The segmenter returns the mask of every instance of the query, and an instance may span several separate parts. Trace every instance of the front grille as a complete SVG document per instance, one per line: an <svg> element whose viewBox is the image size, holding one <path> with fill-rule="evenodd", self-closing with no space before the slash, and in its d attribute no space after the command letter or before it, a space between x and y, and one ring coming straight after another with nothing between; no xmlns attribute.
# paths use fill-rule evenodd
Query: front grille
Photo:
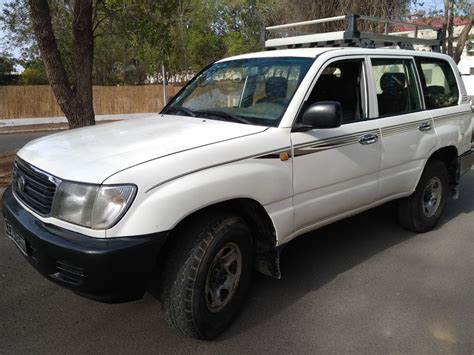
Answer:
<svg viewBox="0 0 474 355"><path fill-rule="evenodd" d="M58 179L42 171L19 159L17 159L14 164L13 173L13 181L12 183L13 191L18 198L34 211L45 216L51 213L54 196L59 183Z"/></svg>

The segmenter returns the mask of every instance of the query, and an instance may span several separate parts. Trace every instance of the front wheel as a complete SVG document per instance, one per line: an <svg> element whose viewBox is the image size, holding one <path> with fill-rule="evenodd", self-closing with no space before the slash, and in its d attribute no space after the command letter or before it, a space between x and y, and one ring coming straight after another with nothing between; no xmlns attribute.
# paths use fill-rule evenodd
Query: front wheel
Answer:
<svg viewBox="0 0 474 355"><path fill-rule="evenodd" d="M203 339L212 339L225 329L233 320L243 302L250 285L253 260L253 251L251 233L246 223L238 216L216 216L196 220L180 230L169 251L165 265L162 291L162 303L168 324L174 329L183 335Z"/></svg>
<svg viewBox="0 0 474 355"><path fill-rule="evenodd" d="M445 207L448 194L449 182L448 172L444 163L438 160L431 160L427 164L414 193L410 196L404 199L400 200L398 208L398 219L400 224L405 228L412 231L422 233L433 229L439 220Z"/></svg>

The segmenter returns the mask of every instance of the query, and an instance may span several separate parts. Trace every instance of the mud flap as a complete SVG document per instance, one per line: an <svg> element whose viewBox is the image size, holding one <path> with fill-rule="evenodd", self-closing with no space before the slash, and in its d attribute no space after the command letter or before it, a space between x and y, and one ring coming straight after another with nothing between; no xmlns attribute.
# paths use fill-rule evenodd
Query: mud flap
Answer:
<svg viewBox="0 0 474 355"><path fill-rule="evenodd" d="M277 279L281 279L280 260L280 252L278 248L274 248L261 253L257 254L255 262L255 266L256 270L263 274Z"/></svg>

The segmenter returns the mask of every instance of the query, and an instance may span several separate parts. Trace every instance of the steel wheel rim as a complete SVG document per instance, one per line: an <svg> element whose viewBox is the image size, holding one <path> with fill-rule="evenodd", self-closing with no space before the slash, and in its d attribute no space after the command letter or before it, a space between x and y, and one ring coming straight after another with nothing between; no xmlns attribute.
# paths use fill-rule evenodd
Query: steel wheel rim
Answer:
<svg viewBox="0 0 474 355"><path fill-rule="evenodd" d="M233 243L226 243L215 256L211 265L208 271L205 287L205 297L208 310L214 313L221 311L230 301L237 290L242 270L242 254L237 244Z"/></svg>
<svg viewBox="0 0 474 355"><path fill-rule="evenodd" d="M443 190L441 180L437 177L433 177L428 183L424 190L422 200L422 209L424 216L429 218L435 215L438 210L441 203L442 194Z"/></svg>

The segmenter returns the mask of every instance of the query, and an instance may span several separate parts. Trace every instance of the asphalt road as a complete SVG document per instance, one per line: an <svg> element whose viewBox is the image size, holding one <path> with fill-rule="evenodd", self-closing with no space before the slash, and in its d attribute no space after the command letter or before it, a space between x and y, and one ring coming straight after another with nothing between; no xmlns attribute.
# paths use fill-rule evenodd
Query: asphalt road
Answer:
<svg viewBox="0 0 474 355"><path fill-rule="evenodd" d="M213 342L196 341L178 336L166 327L159 302L149 295L142 300L127 304L107 305L84 299L47 281L33 269L5 236L3 221L0 217L0 354L17 353L126 353L135 352L186 353L361 353L474 353L474 169L463 178L460 199L449 202L441 223L433 232L418 234L405 231L396 225L394 204L389 204L311 233L289 244L282 257L283 280L276 280L256 274L249 298L239 317L229 330Z"/></svg>
<svg viewBox="0 0 474 355"><path fill-rule="evenodd" d="M0 152L10 151L14 150L19 149L28 142L32 140L49 134L56 133L52 131L46 131L44 132L18 133L12 134L0 134Z"/></svg>

